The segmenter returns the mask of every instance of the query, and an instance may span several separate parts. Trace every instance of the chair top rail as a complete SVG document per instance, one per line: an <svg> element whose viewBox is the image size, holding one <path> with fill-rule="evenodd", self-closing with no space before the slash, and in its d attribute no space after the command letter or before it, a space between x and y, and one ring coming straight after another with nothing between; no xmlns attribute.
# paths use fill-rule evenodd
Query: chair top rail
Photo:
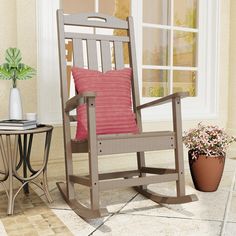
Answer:
<svg viewBox="0 0 236 236"><path fill-rule="evenodd" d="M123 29L128 29L128 25L127 21L119 19L115 17L99 13L82 13L78 14L64 14L64 24L67 25L73 25L82 26L104 28ZM60 11L63 15L63 11L61 10L57 10Z"/></svg>
<svg viewBox="0 0 236 236"><path fill-rule="evenodd" d="M79 33L69 32L65 32L65 38L68 39L81 39L85 40L89 39L100 40L110 41L125 42L130 42L130 40L128 36L118 36L110 35L92 34Z"/></svg>

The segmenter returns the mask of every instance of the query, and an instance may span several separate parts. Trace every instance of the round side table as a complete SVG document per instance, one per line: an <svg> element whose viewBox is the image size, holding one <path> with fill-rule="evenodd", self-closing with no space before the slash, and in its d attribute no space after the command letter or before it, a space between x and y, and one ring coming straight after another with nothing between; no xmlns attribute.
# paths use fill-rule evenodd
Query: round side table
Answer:
<svg viewBox="0 0 236 236"><path fill-rule="evenodd" d="M18 194L23 188L25 193L29 193L28 183L32 183L44 191L48 201L52 203L52 199L49 192L47 182L47 165L50 147L52 133L53 127L49 125L40 125L36 128L22 131L12 130L0 130L0 155L2 156L3 166L4 170L0 170L0 180L6 192L8 199L8 208L7 212L9 215L13 214L14 208L14 203L16 198ZM46 133L45 142L43 158L43 162L41 168L37 170L33 169L31 165L30 158L32 144L34 135ZM22 183L14 195L13 188L13 176ZM43 176L41 185L34 181L42 172ZM21 177L17 171L23 166L23 175ZM9 188L7 188L5 182L8 178L9 182ZM27 176L27 172L31 172L30 176ZM19 151L19 161L17 161L18 153Z"/></svg>

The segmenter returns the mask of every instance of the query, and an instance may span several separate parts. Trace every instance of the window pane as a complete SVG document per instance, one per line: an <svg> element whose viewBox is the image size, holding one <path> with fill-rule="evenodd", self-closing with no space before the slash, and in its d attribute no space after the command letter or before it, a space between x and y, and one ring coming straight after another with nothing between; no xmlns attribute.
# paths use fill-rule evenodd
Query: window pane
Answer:
<svg viewBox="0 0 236 236"><path fill-rule="evenodd" d="M165 30L150 28L143 28L143 64L148 65L168 65L168 44L167 46L168 40L168 32L169 31Z"/></svg>
<svg viewBox="0 0 236 236"><path fill-rule="evenodd" d="M173 62L174 66L186 66L195 67L196 65L196 40L197 38L196 33L185 32L181 31L175 31L174 34L174 55Z"/></svg>
<svg viewBox="0 0 236 236"><path fill-rule="evenodd" d="M101 13L115 16L116 17L122 19L126 19L130 14L130 0L99 0L99 13ZM124 44L123 46L124 62L125 64L129 64L129 59L128 44ZM117 29L115 30L111 30L113 31L113 35L123 36L127 36L127 31L125 30L121 30ZM112 61L114 64L114 55L112 55ZM97 31L97 32L102 33L102 32ZM104 29L101 30L104 31Z"/></svg>
<svg viewBox="0 0 236 236"><path fill-rule="evenodd" d="M143 81L142 96L145 97L161 97L167 95L169 90L168 85L168 71L166 70L161 70L147 69L143 69Z"/></svg>
<svg viewBox="0 0 236 236"><path fill-rule="evenodd" d="M173 76L173 92L185 92L183 91L189 92L190 96L196 96L196 72L190 71L174 71Z"/></svg>
<svg viewBox="0 0 236 236"><path fill-rule="evenodd" d="M197 27L197 0L174 0L174 24L177 26L182 26L186 27L195 28Z"/></svg>
<svg viewBox="0 0 236 236"><path fill-rule="evenodd" d="M90 12L94 12L95 10L95 4L94 0L85 0L87 1L81 0L62 0L62 6L64 13L75 13Z"/></svg>
<svg viewBox="0 0 236 236"><path fill-rule="evenodd" d="M143 0L143 21L144 23L161 24L168 25L169 23L169 0Z"/></svg>
<svg viewBox="0 0 236 236"><path fill-rule="evenodd" d="M115 9L115 0L99 0L99 13L102 13L110 15L114 15Z"/></svg>
<svg viewBox="0 0 236 236"><path fill-rule="evenodd" d="M99 0L99 12L102 13L115 16L122 19L126 19L130 14L130 0Z"/></svg>

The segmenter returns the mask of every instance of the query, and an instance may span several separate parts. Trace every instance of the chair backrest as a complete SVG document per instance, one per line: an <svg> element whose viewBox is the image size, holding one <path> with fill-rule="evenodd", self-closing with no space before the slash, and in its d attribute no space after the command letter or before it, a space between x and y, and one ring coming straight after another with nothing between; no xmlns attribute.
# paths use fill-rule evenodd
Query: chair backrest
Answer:
<svg viewBox="0 0 236 236"><path fill-rule="evenodd" d="M67 14L63 14L62 10L57 10L58 24L59 51L60 61L61 87L62 103L62 107L64 111L65 104L69 97L68 86L67 60L65 43L71 40L72 50L73 66L98 70L105 72L112 69L121 69L126 66L131 67L133 72L132 89L132 95L133 107L139 127L141 129L140 114L136 112L136 107L140 104L137 69L134 33L133 21L132 17L128 17L127 21L119 19L115 17L97 13ZM115 30L127 31L126 36L111 35L111 33L105 35L106 29ZM124 60L124 44L128 45L129 65L126 65L126 60ZM92 33L87 33L83 28L92 30Z"/></svg>

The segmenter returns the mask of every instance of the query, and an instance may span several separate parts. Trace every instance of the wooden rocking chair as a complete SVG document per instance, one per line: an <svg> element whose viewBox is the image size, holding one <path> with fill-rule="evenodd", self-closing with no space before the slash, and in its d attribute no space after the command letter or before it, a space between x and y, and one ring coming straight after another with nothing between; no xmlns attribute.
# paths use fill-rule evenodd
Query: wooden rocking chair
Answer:
<svg viewBox="0 0 236 236"><path fill-rule="evenodd" d="M62 10L57 10L58 24L59 49L60 65L61 89L63 124L66 174L66 183L61 182L57 184L65 200L74 211L83 218L97 218L108 214L106 208L100 208L99 192L106 190L123 187L134 187L140 193L158 203L175 204L196 201L197 197L193 194L189 195L185 195L185 183L182 139L181 98L188 96L188 93L175 93L140 106L140 104L134 34L133 21L132 17L128 17L127 22L114 17L96 13L86 14L74 14L70 15L64 14ZM85 67L85 57L82 55L86 44L88 68L94 70L98 70L97 49L97 41L100 45L102 71L105 72L112 69L112 64L115 64L115 69L124 69L123 43L128 43L130 66L132 69L132 95L133 109L139 132L135 134L96 135L96 122L95 107L96 94L92 92L77 95L69 99L68 91L66 54L65 43L66 39L72 40L73 50L73 66L80 67ZM173 119L173 131L159 132L142 132L141 110L148 107L160 105L168 102L172 103ZM137 168L133 170L99 174L98 167L98 159L99 155L106 155L132 152L137 153ZM76 120L76 116L72 116L68 113L76 108L81 103L85 103L87 107L88 127L88 137L87 141L78 141L71 137L70 122ZM152 167L146 167L144 151L166 150L168 149L174 149L175 157L175 169L156 168ZM78 33L78 31L71 32L65 32L65 26L74 26L126 30L128 36L117 36L111 35ZM89 157L89 175L85 176L73 175L72 153L88 153ZM156 183L176 181L177 196L169 196L159 195L147 189L147 185ZM91 204L90 208L86 207L76 200L74 186L75 183L89 187ZM111 54L110 46L112 42L114 49Z"/></svg>

